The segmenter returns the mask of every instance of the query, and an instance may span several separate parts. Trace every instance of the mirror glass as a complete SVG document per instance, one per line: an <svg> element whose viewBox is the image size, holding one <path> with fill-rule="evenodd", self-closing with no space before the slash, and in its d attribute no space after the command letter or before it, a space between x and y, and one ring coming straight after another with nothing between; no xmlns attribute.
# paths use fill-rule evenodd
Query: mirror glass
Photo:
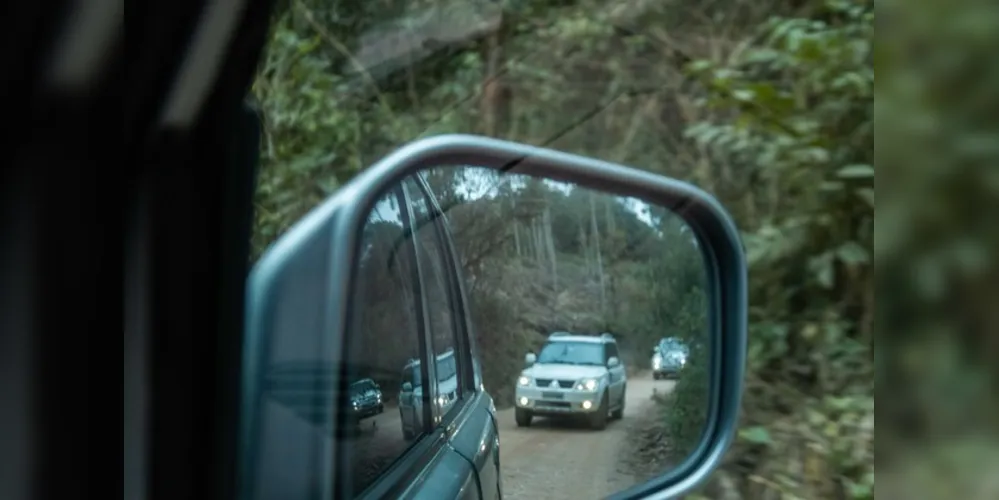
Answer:
<svg viewBox="0 0 999 500"><path fill-rule="evenodd" d="M679 215L644 201L565 183L473 166L439 166L408 177L379 195L362 231L349 337L357 380L371 380L383 389L361 393L356 403L363 431L352 448L355 469L378 475L419 440L475 402L477 390L490 394L497 412L505 498L571 497L600 498L658 475L685 459L700 439L708 404L709 349L705 268L695 235ZM358 488L373 479L357 473ZM475 343L477 359L461 347ZM421 352L420 341L424 333L430 344Z"/></svg>

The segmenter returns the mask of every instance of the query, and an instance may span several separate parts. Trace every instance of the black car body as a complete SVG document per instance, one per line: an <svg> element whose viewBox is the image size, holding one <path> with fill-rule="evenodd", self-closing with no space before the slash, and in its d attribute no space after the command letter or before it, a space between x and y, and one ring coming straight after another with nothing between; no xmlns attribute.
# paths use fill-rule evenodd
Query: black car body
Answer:
<svg viewBox="0 0 999 500"><path fill-rule="evenodd" d="M362 420L383 412L384 408L380 387L370 378L361 379L351 383L345 397L336 397L337 392L330 383L333 367L320 363L288 363L272 367L268 374L267 393L299 417L317 426L328 427L332 421L334 411L342 417L345 422L358 423Z"/></svg>
<svg viewBox="0 0 999 500"><path fill-rule="evenodd" d="M384 411L383 397L380 387L371 378L365 378L352 383L349 390L349 400L350 404L349 413L357 421L380 414Z"/></svg>
<svg viewBox="0 0 999 500"><path fill-rule="evenodd" d="M660 340L653 349L653 355L651 361L653 375L656 380L667 378L676 377L685 367L687 363L689 352L689 348L684 342L677 338L673 337L665 337Z"/></svg>

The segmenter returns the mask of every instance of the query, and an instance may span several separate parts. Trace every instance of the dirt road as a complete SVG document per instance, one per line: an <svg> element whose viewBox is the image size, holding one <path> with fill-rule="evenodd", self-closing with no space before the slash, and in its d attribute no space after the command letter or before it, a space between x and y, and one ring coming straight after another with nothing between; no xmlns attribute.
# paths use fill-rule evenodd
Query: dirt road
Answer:
<svg viewBox="0 0 999 500"><path fill-rule="evenodd" d="M638 374L628 379L626 410L623 419L610 421L604 431L594 431L580 423L536 417L529 428L516 427L513 408L499 411L502 486L505 500L527 499L538 500L598 499L636 484L638 480L620 469L618 458L627 444L627 434L636 419L651 408L653 391L668 392L674 387L672 381L654 381L650 374ZM360 430L353 435L356 471L355 482L367 484L410 445L402 437L398 408L389 405L384 413L362 421Z"/></svg>
<svg viewBox="0 0 999 500"><path fill-rule="evenodd" d="M593 431L580 424L536 418L530 428L518 428L515 423L513 409L499 411L503 497L510 500L543 498L547 500L598 499L636 484L638 480L619 470L618 457L626 443L627 432L633 421L653 404L650 397L654 389L660 393L672 391L673 381L654 381L648 373L631 377L628 382L626 410L623 420L611 421L604 431Z"/></svg>

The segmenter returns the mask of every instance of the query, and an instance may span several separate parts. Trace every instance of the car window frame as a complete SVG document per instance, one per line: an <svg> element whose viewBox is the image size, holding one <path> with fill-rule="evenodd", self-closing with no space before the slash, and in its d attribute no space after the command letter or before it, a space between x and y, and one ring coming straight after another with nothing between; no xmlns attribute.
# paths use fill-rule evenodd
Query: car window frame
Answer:
<svg viewBox="0 0 999 500"><path fill-rule="evenodd" d="M404 182L400 182L395 188L400 194L400 198L404 202L401 208L404 230L404 234L408 235L411 242L409 246L413 263L411 285L418 303L416 307L418 316L417 327L419 331L420 353L420 374L422 378L422 415L421 420L423 436L433 433L434 425L433 403L437 396L437 387L435 382L429 389L427 385L432 381L436 382L436 355L433 351L429 335L428 305L423 293L424 273L420 262L418 246L419 242L415 224L418 219L415 215L410 197Z"/></svg>
<svg viewBox="0 0 999 500"><path fill-rule="evenodd" d="M467 391L469 379L467 375L470 363L465 347L463 321L459 321L464 315L455 298L454 281L454 261L442 237L440 223L443 214L425 181L418 173L403 179L400 183L409 202L411 213L417 201L417 195L427 206L427 215L425 221L414 216L412 220L414 224L412 233L415 240L422 246L419 230L431 230L432 243L436 244L445 295L450 312L454 354L457 375L456 400L446 413L435 415L434 422L437 427L446 428L453 422L469 402L469 395ZM429 303L424 299L424 318L423 325L425 329L423 337L428 347L428 351L433 351L433 338L429 316ZM439 397L436 369L437 352L433 352L433 379L433 399ZM423 263L417 257L417 269L419 270L421 288L429 277L423 268ZM417 224L423 225L430 224L430 228L414 226ZM427 251L419 249L414 245L414 252ZM433 259L434 255L427 255L426 258ZM416 193L409 192L415 188ZM431 410L437 409L435 404Z"/></svg>
<svg viewBox="0 0 999 500"><path fill-rule="evenodd" d="M417 186L428 201L434 214L431 221L434 225L448 264L444 270L448 277L452 309L455 313L457 333L460 361L459 368L464 384L458 384L461 395L469 400L481 391L481 366L476 368L478 356L474 335L473 323L469 310L463 282L463 273L448 219L424 176L419 173L415 175Z"/></svg>
<svg viewBox="0 0 999 500"><path fill-rule="evenodd" d="M333 463L334 483L334 498L364 499L397 498L410 489L420 475L424 474L426 468L439 454L446 444L443 434L432 426L427 415L433 395L425 389L421 399L421 432L400 455L396 457L389 466L380 471L377 477L362 490L357 490L351 481L338 480L344 463L350 463L351 470L356 465L348 451L350 447L336 446L336 458ZM427 341L425 322L425 302L419 282L419 267L415 245L403 245L400 251L409 252L412 260L409 283L413 289L420 360L420 373L425 382L431 369L428 365L429 347ZM390 190L399 205L403 232L411 237L415 235L412 230L414 217L405 191L401 185ZM341 380L341 391L349 389L347 380ZM357 303L352 303L348 310L352 315ZM357 243L363 245L363 237Z"/></svg>

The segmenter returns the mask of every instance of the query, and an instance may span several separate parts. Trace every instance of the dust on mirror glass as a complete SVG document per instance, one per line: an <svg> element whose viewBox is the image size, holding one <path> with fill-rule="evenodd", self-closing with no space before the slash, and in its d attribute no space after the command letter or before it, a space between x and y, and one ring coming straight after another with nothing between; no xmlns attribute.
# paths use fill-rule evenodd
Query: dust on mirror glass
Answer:
<svg viewBox="0 0 999 500"><path fill-rule="evenodd" d="M687 457L700 438L708 407L709 346L705 266L694 234L681 218L663 207L570 184L483 168L446 166L414 174L382 193L362 230L348 339L355 387L344 411L356 416L350 446L355 492L363 490L438 426L459 423L453 443L474 443L473 455L495 444L486 429L459 421L486 422L493 403L498 421L499 460L504 498L594 498L609 495L661 474Z"/></svg>

